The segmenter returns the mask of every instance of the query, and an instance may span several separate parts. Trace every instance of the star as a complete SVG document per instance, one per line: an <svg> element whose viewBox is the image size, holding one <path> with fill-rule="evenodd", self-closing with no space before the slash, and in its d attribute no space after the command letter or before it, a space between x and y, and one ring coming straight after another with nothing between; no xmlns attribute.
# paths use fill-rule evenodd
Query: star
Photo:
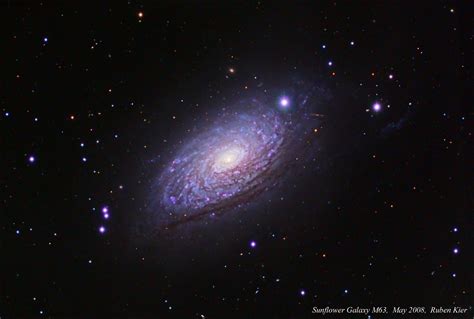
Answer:
<svg viewBox="0 0 474 319"><path fill-rule="evenodd" d="M289 106L289 99L286 97L282 97L280 100L280 106L284 107L285 108Z"/></svg>
<svg viewBox="0 0 474 319"><path fill-rule="evenodd" d="M381 109L381 104L379 102L375 102L372 107L372 108L375 112L379 112Z"/></svg>

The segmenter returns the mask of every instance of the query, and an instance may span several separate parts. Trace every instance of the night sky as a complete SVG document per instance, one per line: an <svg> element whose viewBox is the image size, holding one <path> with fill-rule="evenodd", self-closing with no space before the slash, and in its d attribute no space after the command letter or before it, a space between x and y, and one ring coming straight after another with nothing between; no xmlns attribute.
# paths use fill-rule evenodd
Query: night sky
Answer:
<svg viewBox="0 0 474 319"><path fill-rule="evenodd" d="M346 2L297 2L111 1L102 3L5 1L1 2L0 173L0 318L316 318L312 308L387 307L390 314L346 314L337 318L394 318L392 306L425 306L427 314L418 318L442 318L429 312L432 307L468 307L468 313L449 318L472 317L472 160L472 50L472 22L466 2L368 1L358 4Z"/></svg>

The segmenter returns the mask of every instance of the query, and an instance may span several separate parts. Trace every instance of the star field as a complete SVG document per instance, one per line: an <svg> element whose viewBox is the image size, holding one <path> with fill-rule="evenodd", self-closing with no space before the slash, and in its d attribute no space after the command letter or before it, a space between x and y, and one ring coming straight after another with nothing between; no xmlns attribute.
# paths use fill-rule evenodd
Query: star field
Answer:
<svg viewBox="0 0 474 319"><path fill-rule="evenodd" d="M311 309L388 306L465 307L472 316L471 162L472 118L468 100L472 38L466 26L468 7L458 2L429 3L401 2L387 3L299 2L282 5L271 2L168 2L36 3L11 1L1 4L3 31L3 67L0 97L1 190L0 195L2 264L0 298L0 318L252 318L316 318Z"/></svg>

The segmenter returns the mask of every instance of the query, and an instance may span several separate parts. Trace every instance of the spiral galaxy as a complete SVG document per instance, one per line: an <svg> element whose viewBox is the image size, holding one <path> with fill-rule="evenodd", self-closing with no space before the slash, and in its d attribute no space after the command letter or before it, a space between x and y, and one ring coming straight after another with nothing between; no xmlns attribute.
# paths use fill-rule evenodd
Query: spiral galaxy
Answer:
<svg viewBox="0 0 474 319"><path fill-rule="evenodd" d="M188 221L212 216L248 203L258 195L276 185L297 157L295 155L302 147L304 139L299 136L301 125L294 122L294 114L285 110L267 106L256 100L246 101L246 107L235 112L221 114L208 129L189 139L164 168L156 183L159 187L157 202L164 213L162 217L166 226L176 225Z"/></svg>

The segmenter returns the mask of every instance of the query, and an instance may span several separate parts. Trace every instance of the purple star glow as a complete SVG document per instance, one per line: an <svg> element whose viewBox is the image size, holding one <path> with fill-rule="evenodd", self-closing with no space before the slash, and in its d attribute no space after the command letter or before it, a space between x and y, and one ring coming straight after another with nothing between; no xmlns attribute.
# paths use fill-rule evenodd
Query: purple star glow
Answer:
<svg viewBox="0 0 474 319"><path fill-rule="evenodd" d="M280 100L280 105L284 108L288 107L289 105L289 99L286 97L282 97Z"/></svg>
<svg viewBox="0 0 474 319"><path fill-rule="evenodd" d="M375 102L372 107L372 108L375 112L379 112L381 109L381 104L379 102Z"/></svg>

